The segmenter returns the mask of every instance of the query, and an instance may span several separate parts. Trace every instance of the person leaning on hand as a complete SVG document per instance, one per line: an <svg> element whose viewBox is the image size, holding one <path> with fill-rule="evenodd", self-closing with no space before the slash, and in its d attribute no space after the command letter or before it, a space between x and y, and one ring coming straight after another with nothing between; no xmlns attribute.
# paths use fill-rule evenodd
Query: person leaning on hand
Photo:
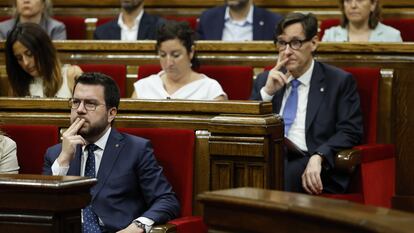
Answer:
<svg viewBox="0 0 414 233"><path fill-rule="evenodd" d="M317 48L318 43L317 30L317 18L312 14L290 13L277 26L275 41L278 54L278 61L271 70L259 74L254 84L251 99L255 100L272 101L273 105L273 111L283 116L285 127L285 137L294 144L302 155L298 156L288 149L285 155L285 190L295 192L306 192L311 194L330 193L342 193L346 191L349 181L349 175L335 172L334 156L339 150L352 147L360 143L363 131L362 118L359 98L356 87L356 83L351 74L332 66L314 60L313 55Z"/></svg>
<svg viewBox="0 0 414 233"><path fill-rule="evenodd" d="M98 178L98 183L90 189L92 198L91 203L82 210L82 224L83 232L135 232L139 233L149 232L154 224L162 224L178 216L180 207L175 194L154 157L152 148L148 140L127 134L121 133L111 127L117 113L120 98L119 89L114 81L108 76L98 73L83 73L75 82L73 97L69 102L71 113L70 119L71 125L63 134L61 143L49 148L46 153L43 173L47 175L78 175Z"/></svg>

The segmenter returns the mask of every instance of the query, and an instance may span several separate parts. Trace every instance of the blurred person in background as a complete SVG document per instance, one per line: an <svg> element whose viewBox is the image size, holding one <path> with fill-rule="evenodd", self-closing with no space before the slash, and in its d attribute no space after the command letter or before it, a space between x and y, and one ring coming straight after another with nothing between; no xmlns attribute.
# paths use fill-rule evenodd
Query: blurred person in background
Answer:
<svg viewBox="0 0 414 233"><path fill-rule="evenodd" d="M340 6L342 13L342 21L340 26L335 26L330 28L325 31L322 41L331 42L402 42L400 31L392 27L385 25L380 22L381 16L381 9L379 0L339 0Z"/></svg>
<svg viewBox="0 0 414 233"><path fill-rule="evenodd" d="M104 24L97 27L94 33L94 40L125 40L129 41L140 40L155 39L157 29L164 21L163 19L157 16L148 14L144 10L144 0L120 0L121 7L121 11L118 17Z"/></svg>
<svg viewBox="0 0 414 233"><path fill-rule="evenodd" d="M200 17L197 31L199 40L205 40L241 41L264 40L273 40L274 36L274 29L282 17L265 9L257 7L253 4L253 0L225 0L225 6L220 6L204 11Z"/></svg>
<svg viewBox="0 0 414 233"><path fill-rule="evenodd" d="M10 31L19 23L24 23L29 22L39 24L46 32L52 40L63 40L67 39L66 30L65 24L50 17L52 8L51 0L14 0L14 14L11 19L0 22L0 39L5 39Z"/></svg>

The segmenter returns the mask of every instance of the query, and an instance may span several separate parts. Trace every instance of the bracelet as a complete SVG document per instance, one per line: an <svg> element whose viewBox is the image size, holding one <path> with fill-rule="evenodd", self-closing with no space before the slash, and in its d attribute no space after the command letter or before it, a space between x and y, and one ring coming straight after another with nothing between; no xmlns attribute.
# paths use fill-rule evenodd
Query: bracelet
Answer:
<svg viewBox="0 0 414 233"><path fill-rule="evenodd" d="M144 233L146 233L146 225L137 220L134 220L133 222L138 228L143 229Z"/></svg>

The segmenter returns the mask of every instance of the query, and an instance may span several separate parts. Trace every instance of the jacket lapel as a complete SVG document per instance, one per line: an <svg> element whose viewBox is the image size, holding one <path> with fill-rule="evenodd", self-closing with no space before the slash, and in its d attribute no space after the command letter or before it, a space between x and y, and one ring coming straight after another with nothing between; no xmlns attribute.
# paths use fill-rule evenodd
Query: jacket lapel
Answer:
<svg viewBox="0 0 414 233"><path fill-rule="evenodd" d="M108 177L111 172L114 165L119 156L119 154L125 143L122 141L123 137L118 131L112 128L105 148L97 175L98 183L91 189L92 199L93 200L102 188L104 185Z"/></svg>
<svg viewBox="0 0 414 233"><path fill-rule="evenodd" d="M312 74L308 96L308 100L307 107L305 125L305 129L307 132L316 115L323 100L326 93L325 77L319 63L315 61L314 69Z"/></svg>
<svg viewBox="0 0 414 233"><path fill-rule="evenodd" d="M80 171L81 159L82 153L82 149L81 145L78 145L76 148L75 156L73 160L71 161L69 169L67 175L81 176L79 175L81 174Z"/></svg>
<svg viewBox="0 0 414 233"><path fill-rule="evenodd" d="M273 106L274 112L278 114L280 112L281 104L282 106L283 96L286 89L286 84L280 91L276 92L273 98Z"/></svg>
<svg viewBox="0 0 414 233"><path fill-rule="evenodd" d="M158 25L152 25L152 24L147 16L148 15L144 12L142 17L140 21L139 28L137 35L137 40L140 40L142 37L142 39L147 38L148 30L149 32L150 27L155 27Z"/></svg>
<svg viewBox="0 0 414 233"><path fill-rule="evenodd" d="M253 5L253 40L262 40L264 36L264 25L263 14L260 13L258 8Z"/></svg>

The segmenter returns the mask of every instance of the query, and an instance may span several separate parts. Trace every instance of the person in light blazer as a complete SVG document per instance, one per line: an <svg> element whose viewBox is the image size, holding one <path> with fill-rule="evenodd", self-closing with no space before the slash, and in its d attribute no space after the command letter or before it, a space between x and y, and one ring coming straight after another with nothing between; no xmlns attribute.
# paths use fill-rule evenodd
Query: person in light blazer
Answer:
<svg viewBox="0 0 414 233"><path fill-rule="evenodd" d="M6 39L8 34L17 24L22 23L27 23L29 22L38 24L42 27L52 40L63 40L67 39L66 29L65 25L61 22L54 19L50 17L52 9L52 5L51 0L16 0L13 2L14 12L13 17L0 23L0 39Z"/></svg>
<svg viewBox="0 0 414 233"><path fill-rule="evenodd" d="M380 10L379 0L339 0L341 11L342 9L342 21L340 26L335 26L330 28L325 31L322 41L329 42L402 42L401 32L392 27L383 24L379 22L380 18Z"/></svg>

